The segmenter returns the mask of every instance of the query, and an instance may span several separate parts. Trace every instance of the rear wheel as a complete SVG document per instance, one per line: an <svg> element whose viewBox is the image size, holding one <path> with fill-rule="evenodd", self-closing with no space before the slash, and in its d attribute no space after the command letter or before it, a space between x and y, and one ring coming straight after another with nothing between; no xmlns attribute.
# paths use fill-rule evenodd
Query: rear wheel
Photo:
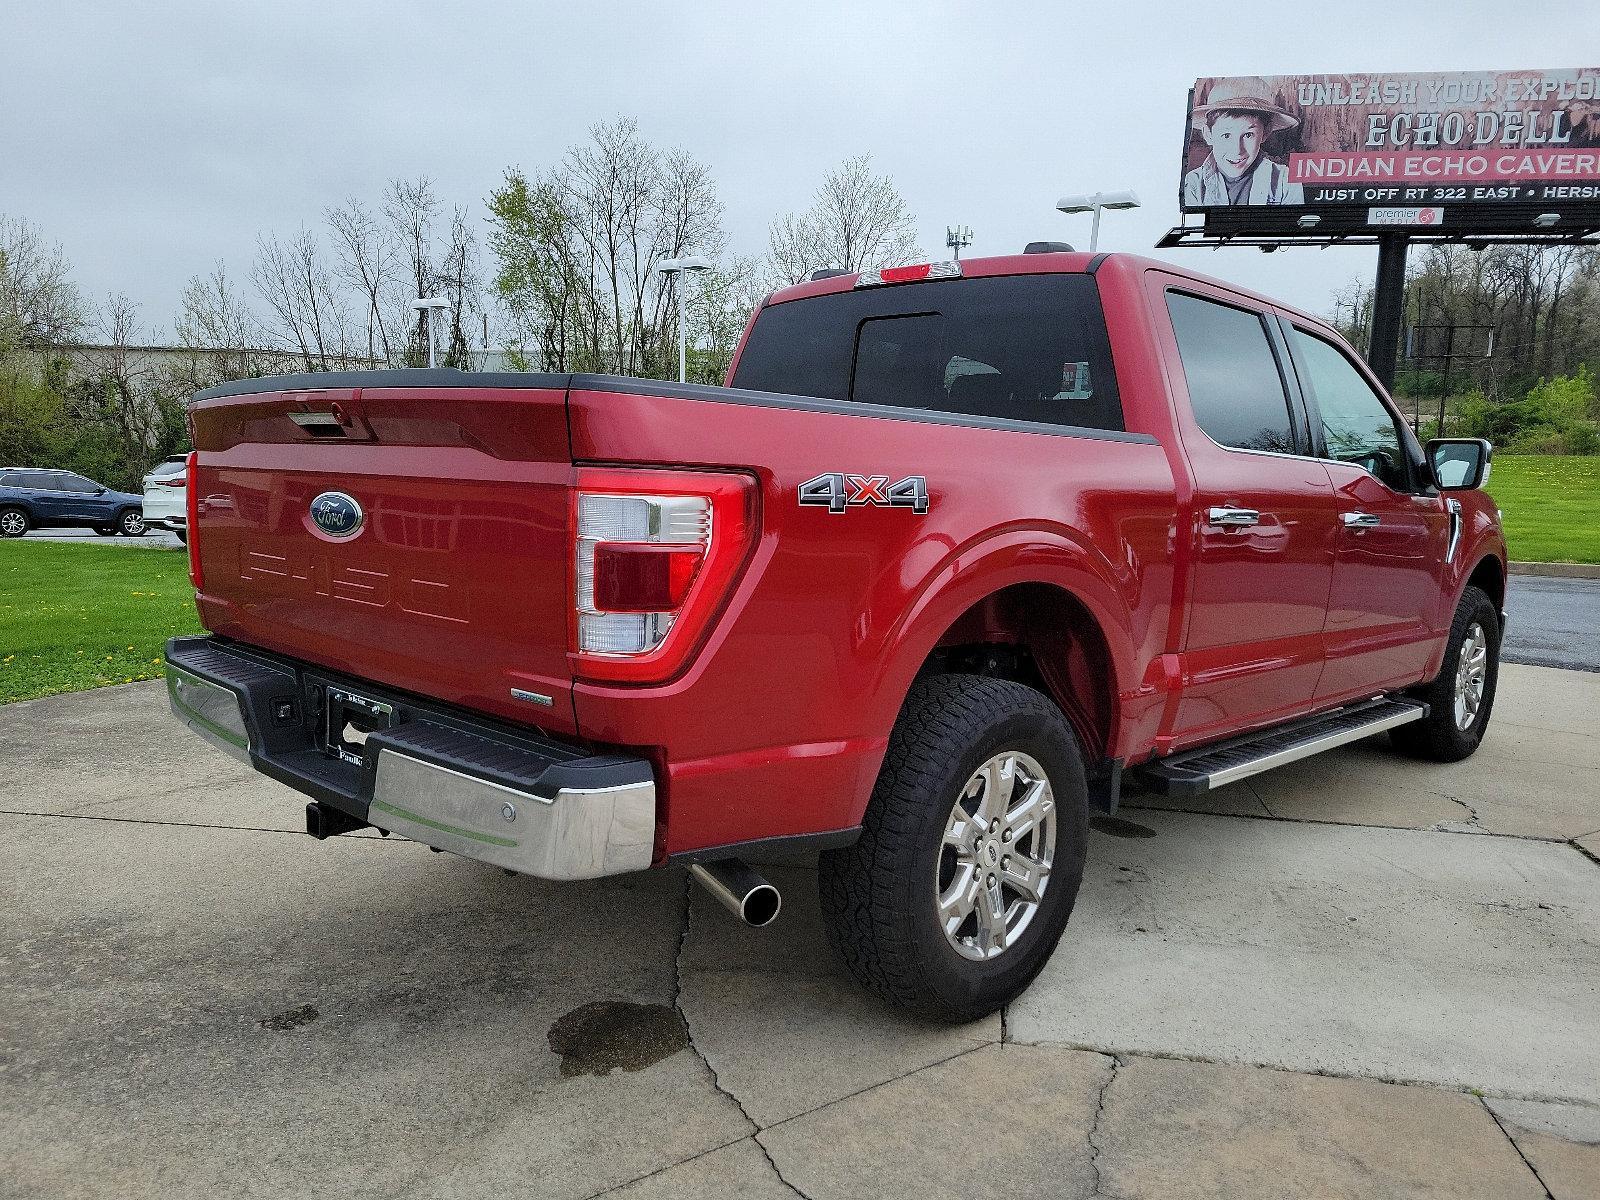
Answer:
<svg viewBox="0 0 1600 1200"><path fill-rule="evenodd" d="M146 525L141 512L136 509L127 509L118 515L117 532L124 536L135 537L142 537L146 531Z"/></svg>
<svg viewBox="0 0 1600 1200"><path fill-rule="evenodd" d="M181 544L187 545L188 539L186 530L174 530L175 535Z"/></svg>
<svg viewBox="0 0 1600 1200"><path fill-rule="evenodd" d="M31 526L31 522L28 513L23 509L16 507L0 508L0 536L11 537L20 537L27 533Z"/></svg>
<svg viewBox="0 0 1600 1200"><path fill-rule="evenodd" d="M1442 762L1460 761L1471 755L1482 741L1493 705L1496 690L1501 631L1498 612L1488 594L1470 585L1464 592L1453 621L1441 672L1433 681L1412 693L1430 706L1429 717L1391 729L1391 741L1396 748L1412 756Z"/></svg>
<svg viewBox="0 0 1600 1200"><path fill-rule="evenodd" d="M857 980L890 1002L930 1017L957 1022L975 1020L1009 1002L1033 980L1048 959L1066 926L1081 879L1087 835L1087 799L1084 770L1075 738L1058 708L1042 693L1015 682L952 674L925 680L914 688L899 719L856 845L824 853L818 869L822 906L833 944Z"/></svg>

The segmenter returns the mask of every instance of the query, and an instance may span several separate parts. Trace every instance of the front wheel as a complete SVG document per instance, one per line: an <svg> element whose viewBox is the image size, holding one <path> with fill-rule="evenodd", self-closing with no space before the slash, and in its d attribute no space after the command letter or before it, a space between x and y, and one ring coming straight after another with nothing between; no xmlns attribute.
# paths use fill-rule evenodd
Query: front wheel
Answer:
<svg viewBox="0 0 1600 1200"><path fill-rule="evenodd" d="M1002 1006L1025 989L1046 963L1068 922L1082 876L1087 835L1087 789L1077 742L1058 707L1042 693L1018 683L964 674L925 679L913 688L896 726L857 843L822 855L818 888L831 940L857 981L895 1005L952 1023L975 1020Z"/></svg>
<svg viewBox="0 0 1600 1200"><path fill-rule="evenodd" d="M1493 705L1497 683L1501 631L1498 611L1487 594L1473 585L1465 590L1453 620L1441 671L1434 680L1411 693L1429 705L1429 716L1390 730L1391 743L1402 752L1415 757L1442 762L1457 762L1470 756L1482 741Z"/></svg>
<svg viewBox="0 0 1600 1200"><path fill-rule="evenodd" d="M146 531L146 525L141 512L135 509L127 509L120 513L117 524L117 530L121 535L131 537L142 537Z"/></svg>

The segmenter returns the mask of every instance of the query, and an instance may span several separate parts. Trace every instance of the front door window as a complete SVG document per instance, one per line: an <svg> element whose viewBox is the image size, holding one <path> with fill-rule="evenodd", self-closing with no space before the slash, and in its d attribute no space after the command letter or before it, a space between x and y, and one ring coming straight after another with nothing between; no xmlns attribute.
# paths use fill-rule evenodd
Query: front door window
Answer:
<svg viewBox="0 0 1600 1200"><path fill-rule="evenodd" d="M1297 328L1291 328L1295 347L1319 412L1328 458L1362 467L1395 491L1409 491L1410 476L1406 453L1397 420L1353 364L1334 345Z"/></svg>

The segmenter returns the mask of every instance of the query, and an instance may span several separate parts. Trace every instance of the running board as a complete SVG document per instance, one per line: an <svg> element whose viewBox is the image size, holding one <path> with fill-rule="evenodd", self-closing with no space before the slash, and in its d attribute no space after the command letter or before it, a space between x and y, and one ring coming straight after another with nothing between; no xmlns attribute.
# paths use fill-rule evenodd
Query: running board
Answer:
<svg viewBox="0 0 1600 1200"><path fill-rule="evenodd" d="M1137 769L1137 779L1151 790L1168 795L1189 795L1201 793L1425 717L1429 708L1420 702L1395 698L1379 698L1152 761Z"/></svg>

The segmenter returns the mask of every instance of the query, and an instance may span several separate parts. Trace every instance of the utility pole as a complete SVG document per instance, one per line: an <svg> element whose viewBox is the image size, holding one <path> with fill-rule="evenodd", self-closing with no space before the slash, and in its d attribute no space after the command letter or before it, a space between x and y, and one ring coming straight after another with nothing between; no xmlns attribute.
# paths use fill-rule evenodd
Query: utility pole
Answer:
<svg viewBox="0 0 1600 1200"><path fill-rule="evenodd" d="M947 247L951 249L955 260L960 262L962 249L972 244L973 233L970 227L958 226L947 227L946 240Z"/></svg>

